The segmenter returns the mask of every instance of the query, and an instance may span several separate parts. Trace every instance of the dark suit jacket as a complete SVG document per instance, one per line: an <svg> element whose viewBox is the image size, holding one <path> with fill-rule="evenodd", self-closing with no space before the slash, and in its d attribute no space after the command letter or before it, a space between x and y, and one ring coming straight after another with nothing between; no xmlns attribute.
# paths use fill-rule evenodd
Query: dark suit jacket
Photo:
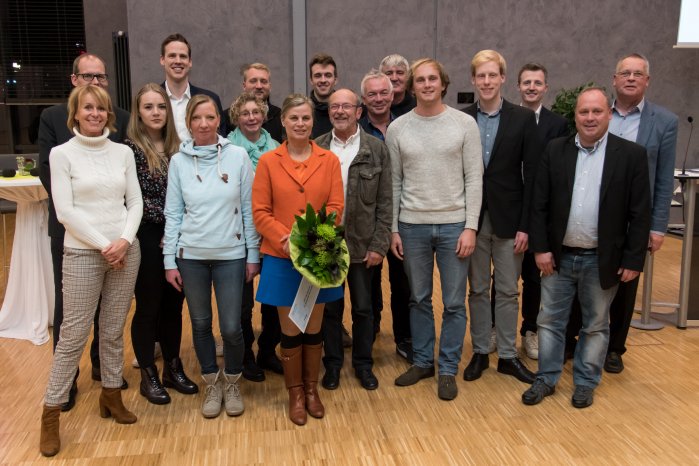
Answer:
<svg viewBox="0 0 699 466"><path fill-rule="evenodd" d="M544 147L552 140L559 137L567 136L569 133L567 120L561 116L542 106L540 113L537 128L540 139Z"/></svg>
<svg viewBox="0 0 699 466"><path fill-rule="evenodd" d="M505 100L502 105L498 130L488 166L484 168L483 183L483 198L479 226L479 230L483 219L483 213L488 210L494 233L501 238L514 238L517 231L528 232L528 220L533 182L536 168L543 147L539 139L534 112L526 108L515 105ZM477 104L475 103L463 110L477 120Z"/></svg>
<svg viewBox="0 0 699 466"><path fill-rule="evenodd" d="M219 111L220 117L220 123L218 131L221 136L226 137L229 131L228 122L228 112L224 112L220 99L218 95L212 91L202 88L197 87L189 83L190 89L190 94L192 97L196 95L202 94L207 95L213 99ZM161 82L161 87L165 90L165 82Z"/></svg>
<svg viewBox="0 0 699 466"><path fill-rule="evenodd" d="M66 142L74 136L67 126L68 112L67 104L63 103L44 109L41 114L38 134L40 179L48 194L49 204L48 208L49 216L48 232L51 237L60 238L64 236L65 229L57 219L51 193L51 182L49 156L52 148ZM109 134L109 139L120 144L125 139L130 116L128 112L118 107L114 107L117 132Z"/></svg>
<svg viewBox="0 0 699 466"><path fill-rule="evenodd" d="M608 133L608 137L600 190L600 203L598 217L598 250L600 285L606 290L619 282L617 271L621 267L638 271L642 271L646 253L650 228L650 195L647 156L643 147ZM538 168L532 206L529 248L534 253L553 252L555 264L560 264L563 239L566 233L574 185L578 151L574 136L554 139L546 148Z"/></svg>

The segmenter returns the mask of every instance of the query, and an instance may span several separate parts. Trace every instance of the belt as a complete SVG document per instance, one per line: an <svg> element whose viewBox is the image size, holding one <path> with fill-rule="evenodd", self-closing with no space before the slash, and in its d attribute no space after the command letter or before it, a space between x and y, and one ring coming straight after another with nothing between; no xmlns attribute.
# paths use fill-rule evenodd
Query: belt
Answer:
<svg viewBox="0 0 699 466"><path fill-rule="evenodd" d="M571 254L576 255L590 255L597 254L597 248L589 248L571 247L563 245L562 248L562 252Z"/></svg>

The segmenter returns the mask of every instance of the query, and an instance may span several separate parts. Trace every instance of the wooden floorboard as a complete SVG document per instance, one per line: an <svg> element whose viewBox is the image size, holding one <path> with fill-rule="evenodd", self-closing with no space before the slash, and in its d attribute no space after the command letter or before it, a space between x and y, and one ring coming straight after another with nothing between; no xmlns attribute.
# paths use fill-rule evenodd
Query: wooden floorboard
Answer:
<svg viewBox="0 0 699 466"><path fill-rule="evenodd" d="M241 387L246 407L244 415L233 419L224 414L213 420L204 420L199 411L203 394L185 396L171 390L172 404L161 406L149 404L138 392L139 372L130 365L133 355L130 340L130 325L125 330L125 375L131 386L124 394L125 404L140 417L135 425L123 425L98 417L99 383L91 381L88 352L82 356L77 406L61 416L61 452L52 459L42 458L38 450L41 406L51 360L51 345L35 346L26 341L0 339L2 382L0 390L0 464L47 463L73 465L285 464L324 465L351 464L375 465L564 464L699 464L699 332L695 327L680 331L671 324L656 333L631 329L623 374L604 375L592 407L580 411L571 407L571 368L569 362L555 394L536 407L523 406L519 397L528 386L496 372L497 356L491 355L491 366L477 382L466 382L458 378L459 397L450 403L437 399L436 380L424 380L412 387L398 388L392 382L408 365L394 353L388 297L386 292L385 311L375 349L375 370L381 385L377 391L364 391L353 376L348 351L338 391L320 390L327 414L323 420L310 419L305 427L294 426L286 417L286 394L281 376L268 373L265 383L243 382ZM657 258L653 300L677 301L681 242L670 237ZM188 374L200 382L187 314L181 354ZM460 372L471 357L470 338L467 334ZM254 326L259 332L259 313L256 307ZM436 292L437 326L441 306ZM537 362L523 358L533 370Z"/></svg>

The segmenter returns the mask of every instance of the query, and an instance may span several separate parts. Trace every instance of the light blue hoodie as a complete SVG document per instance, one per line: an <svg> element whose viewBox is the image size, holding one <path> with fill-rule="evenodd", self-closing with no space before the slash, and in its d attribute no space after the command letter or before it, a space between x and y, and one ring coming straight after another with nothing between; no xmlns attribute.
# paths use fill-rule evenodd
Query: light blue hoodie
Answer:
<svg viewBox="0 0 699 466"><path fill-rule="evenodd" d="M175 257L198 260L233 260L247 257L247 263L259 263L259 253L260 237L253 224L251 196L254 171L246 151L219 136L218 144L194 147L193 140L183 142L180 146L180 151L172 157L169 168L167 193L164 214L166 220L163 251L165 269L177 269Z"/></svg>

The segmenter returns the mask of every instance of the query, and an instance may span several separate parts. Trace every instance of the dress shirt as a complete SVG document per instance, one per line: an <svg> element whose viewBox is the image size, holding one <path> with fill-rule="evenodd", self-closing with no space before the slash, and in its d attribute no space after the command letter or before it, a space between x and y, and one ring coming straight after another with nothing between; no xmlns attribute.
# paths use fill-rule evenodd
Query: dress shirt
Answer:
<svg viewBox="0 0 699 466"><path fill-rule="evenodd" d="M182 142L191 139L191 135L187 129L185 120L186 116L186 108L188 103L191 98L191 92L189 82L182 97L178 99L169 89L167 81L165 83L165 89L168 96L169 97L173 112L173 116L177 132L179 137Z"/></svg>
<svg viewBox="0 0 699 466"><path fill-rule="evenodd" d="M330 144L330 149L339 159L341 167L341 172L343 184L344 196L345 205L346 206L348 178L349 169L351 164L358 152L360 145L360 127L358 124L357 127L356 132L345 141L343 141L336 136L334 128L332 131L332 138ZM344 224L344 211L341 223Z"/></svg>
<svg viewBox="0 0 699 466"><path fill-rule="evenodd" d="M483 157L484 167L488 166L494 143L498 131L503 99L501 99L500 105L497 111L489 114L481 110L480 106L480 102L477 102L478 113L477 114L477 123L479 128L483 152Z"/></svg>
<svg viewBox="0 0 699 466"><path fill-rule="evenodd" d="M643 98L640 103L635 107L631 108L626 114L622 114L616 107L616 100L612 107L612 119L609 125L609 132L632 142L636 142L640 125L641 115L645 101Z"/></svg>
<svg viewBox="0 0 699 466"><path fill-rule="evenodd" d="M573 191L566 233L563 240L563 246L586 248L596 248L598 244L598 220L601 184L607 143L607 133L595 143L592 148L584 148L579 141L579 134L574 138L578 151Z"/></svg>

